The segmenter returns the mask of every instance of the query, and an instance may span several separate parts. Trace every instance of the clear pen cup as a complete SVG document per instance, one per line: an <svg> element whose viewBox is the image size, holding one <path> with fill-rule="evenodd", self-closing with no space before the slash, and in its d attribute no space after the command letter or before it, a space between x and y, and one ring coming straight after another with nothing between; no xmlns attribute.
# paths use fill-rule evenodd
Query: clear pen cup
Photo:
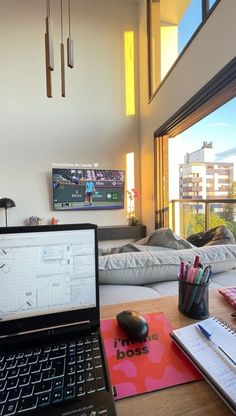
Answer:
<svg viewBox="0 0 236 416"><path fill-rule="evenodd" d="M206 319L209 315L209 281L205 283L200 284L192 283L180 279L178 274L177 278L178 278L179 291L178 306L179 311L186 316L193 319L199 319L197 320Z"/></svg>

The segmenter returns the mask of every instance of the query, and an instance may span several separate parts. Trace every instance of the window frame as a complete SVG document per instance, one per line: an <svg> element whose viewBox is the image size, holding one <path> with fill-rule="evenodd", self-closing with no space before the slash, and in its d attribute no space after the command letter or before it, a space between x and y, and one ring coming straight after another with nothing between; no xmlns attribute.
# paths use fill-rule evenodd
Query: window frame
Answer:
<svg viewBox="0 0 236 416"><path fill-rule="evenodd" d="M160 186L160 178L165 178L165 184L169 183L169 173L165 166L166 154L168 151L168 142L171 137L174 137L193 125L232 99L236 97L236 56L220 71L198 92L188 101L171 117L161 126L154 132L154 178L159 178L155 180L154 187L155 215L155 228L164 227L168 226L169 214L169 210L167 201L169 201L168 187ZM165 149L164 153L155 151L158 147L158 142L165 136ZM165 213L165 215L158 215L158 213ZM172 223L174 227L174 218L172 218ZM161 191L161 197L157 195Z"/></svg>
<svg viewBox="0 0 236 416"><path fill-rule="evenodd" d="M152 92L152 54L151 49L152 45L151 40L152 35L151 30L151 6L152 0L147 0L146 6L147 14L147 40L148 62L148 89L149 99L148 103L150 103L157 93L167 78L192 42L213 11L217 6L221 0L216 0L210 9L209 5L209 0L202 0L202 20L201 22L180 53L175 61L157 87ZM162 1L164 0L159 0Z"/></svg>

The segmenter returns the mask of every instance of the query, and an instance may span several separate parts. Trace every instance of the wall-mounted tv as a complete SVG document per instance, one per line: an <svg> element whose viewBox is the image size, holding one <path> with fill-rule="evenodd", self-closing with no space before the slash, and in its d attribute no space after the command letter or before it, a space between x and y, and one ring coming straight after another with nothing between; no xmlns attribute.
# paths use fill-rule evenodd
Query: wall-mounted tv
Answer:
<svg viewBox="0 0 236 416"><path fill-rule="evenodd" d="M125 170L112 170L90 169L52 168L53 192L53 206L54 210L87 210L110 209L120 209L124 208Z"/></svg>

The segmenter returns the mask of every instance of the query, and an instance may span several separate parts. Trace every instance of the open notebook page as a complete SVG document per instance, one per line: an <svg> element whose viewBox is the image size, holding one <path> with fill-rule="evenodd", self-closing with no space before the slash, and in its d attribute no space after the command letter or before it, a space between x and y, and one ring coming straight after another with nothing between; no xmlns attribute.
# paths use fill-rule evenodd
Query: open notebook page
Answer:
<svg viewBox="0 0 236 416"><path fill-rule="evenodd" d="M172 332L172 336L184 350L203 372L221 393L225 393L224 395L230 400L232 405L236 410L236 366L209 340L203 335L197 326L197 323L183 328L177 329ZM210 318L201 322L201 325L205 327L210 333L214 333L214 340L226 348L228 353L236 354L236 333L230 332L229 328L224 327L216 320Z"/></svg>

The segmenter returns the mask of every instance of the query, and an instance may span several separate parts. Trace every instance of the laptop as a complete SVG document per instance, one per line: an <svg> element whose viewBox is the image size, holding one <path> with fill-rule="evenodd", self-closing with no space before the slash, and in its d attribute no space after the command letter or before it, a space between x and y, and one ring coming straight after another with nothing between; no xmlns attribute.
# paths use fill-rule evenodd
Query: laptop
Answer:
<svg viewBox="0 0 236 416"><path fill-rule="evenodd" d="M100 330L98 272L97 226L92 224L74 224L68 225L30 226L0 228L0 416L16 415L85 416L108 416L116 414Z"/></svg>

